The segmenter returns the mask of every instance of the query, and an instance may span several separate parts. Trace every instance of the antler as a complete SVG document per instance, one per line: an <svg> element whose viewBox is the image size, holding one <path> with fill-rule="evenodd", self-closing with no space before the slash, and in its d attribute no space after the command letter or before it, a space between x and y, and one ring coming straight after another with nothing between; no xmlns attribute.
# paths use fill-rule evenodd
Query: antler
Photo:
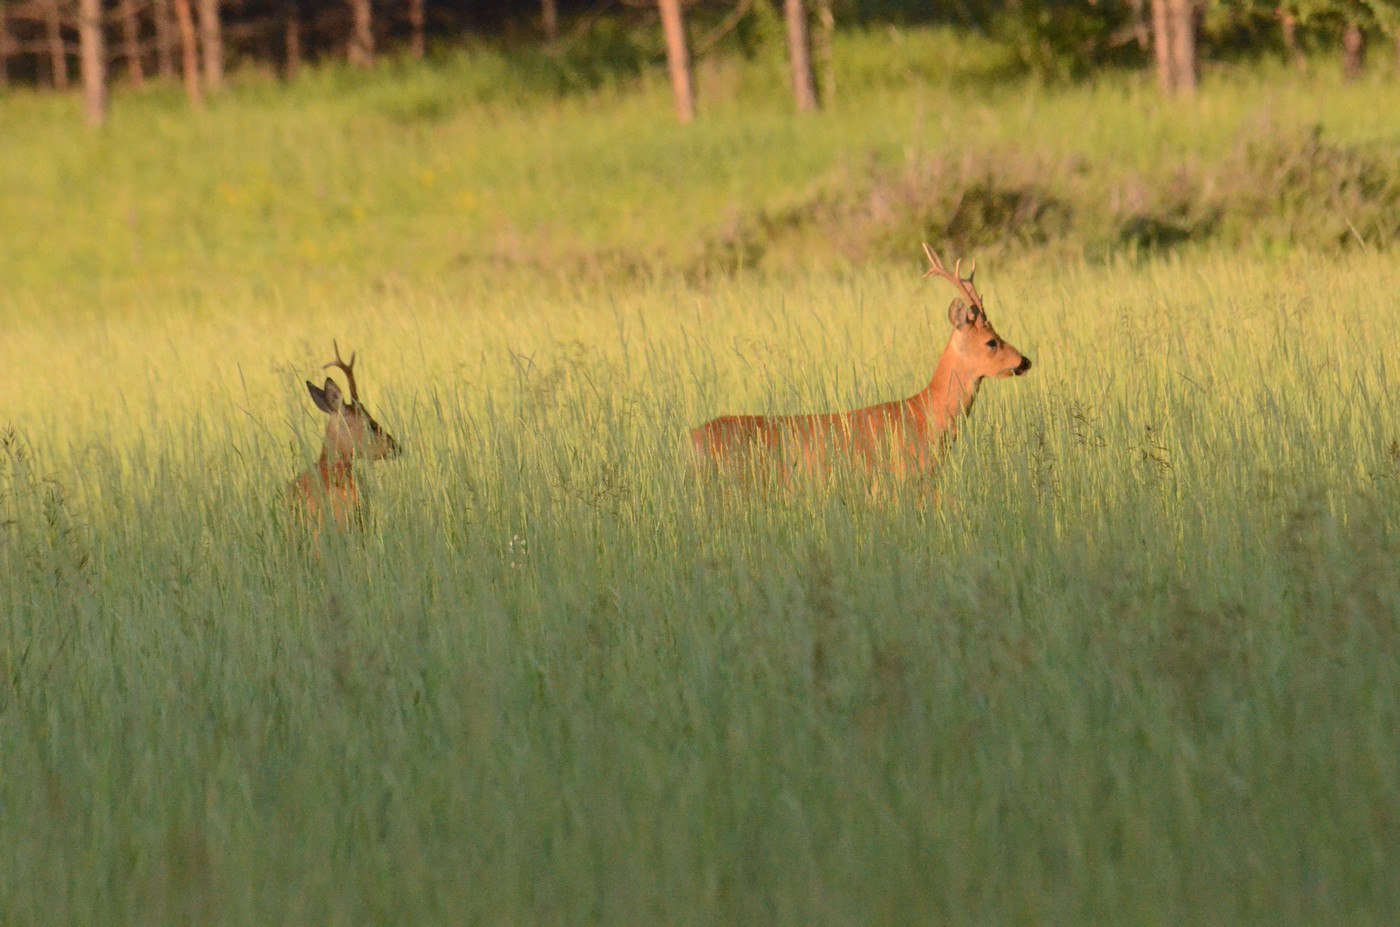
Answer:
<svg viewBox="0 0 1400 927"><path fill-rule="evenodd" d="M949 281L968 302L973 307L985 314L982 299L975 289L973 283L976 267L974 260L967 278L960 277L961 258L956 261L954 270L950 273L936 254L928 244L924 243L923 248L932 266L923 277L938 276Z"/></svg>
<svg viewBox="0 0 1400 927"><path fill-rule="evenodd" d="M348 383L352 404L359 406L360 402L353 371L356 355L354 351L348 363L342 360L338 347L338 343L333 338L333 346L337 357L334 361L323 365L323 369L332 367L336 367L344 372Z"/></svg>

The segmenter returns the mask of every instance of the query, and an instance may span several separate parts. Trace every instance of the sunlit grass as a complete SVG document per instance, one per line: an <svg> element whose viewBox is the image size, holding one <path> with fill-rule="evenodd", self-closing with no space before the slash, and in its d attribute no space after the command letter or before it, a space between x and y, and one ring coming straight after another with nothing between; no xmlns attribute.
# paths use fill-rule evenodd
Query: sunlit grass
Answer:
<svg viewBox="0 0 1400 927"><path fill-rule="evenodd" d="M870 496L860 476L760 496L705 492L683 466L684 428L720 411L835 408L907 394L924 384L945 338L944 294L910 273L694 288L664 284L582 301L528 287L502 290L467 308L407 293L358 306L311 305L275 327L247 306L220 316L157 318L82 334L36 324L5 349L43 358L6 414L19 435L5 456L4 814L23 839L0 868L8 910L19 920L362 922L374 918L519 920L902 922L934 910L954 920L1214 920L1305 923L1394 912L1396 769L1396 413L1386 401L1396 271L1382 260L1349 259L1320 300L1307 264L1242 264L1205 254L1195 262L1101 269L986 268L993 321L1037 362L1031 377L988 385L935 484ZM280 488L316 454L318 422L300 384L326 359L328 333L358 348L365 399L408 450L403 460L361 468L372 516L364 532L309 542L281 517Z"/></svg>

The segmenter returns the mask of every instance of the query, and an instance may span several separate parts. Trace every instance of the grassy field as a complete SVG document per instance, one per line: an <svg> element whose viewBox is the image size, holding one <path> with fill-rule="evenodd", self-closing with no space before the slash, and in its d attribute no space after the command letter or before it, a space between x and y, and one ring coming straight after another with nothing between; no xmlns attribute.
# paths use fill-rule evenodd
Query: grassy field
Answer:
<svg viewBox="0 0 1400 927"><path fill-rule="evenodd" d="M0 920L7 924L747 923L780 924L1393 924L1400 916L1400 416L1400 264L1368 226L1327 249L1276 233L1293 219L1163 252L1096 245L1092 236L988 244L979 280L998 330L1036 361L1029 377L990 384L935 479L872 494L860 473L764 496L699 485L684 463L685 429L721 412L837 409L910 394L926 384L947 336L947 287L919 280L918 225L894 257L863 260L805 226L748 265L725 252L726 232L880 166L954 159L973 125L972 153L1012 148L1022 167L1084 159L1125 186L1194 164L1206 178L1263 125L1284 139L1319 122L1333 145L1363 153L1400 140L1374 113L1400 102L1400 84L1382 74L1359 88L1262 70L1212 74L1199 102L1165 107L1132 76L1058 91L1007 79L984 86L995 55L936 32L846 39L850 85L828 116L789 117L772 62L710 64L702 122L676 130L656 75L557 96L459 58L362 79L324 70L287 92L251 79L196 118L172 94L117 98L111 132L88 136L69 102L0 97L0 121L22 141L0 146L1 221L0 280ZM286 519L281 491L318 453L322 422L305 393L335 339L357 351L364 399L406 454L360 470L370 508L364 530L309 539ZM966 52L964 68L928 67Z"/></svg>

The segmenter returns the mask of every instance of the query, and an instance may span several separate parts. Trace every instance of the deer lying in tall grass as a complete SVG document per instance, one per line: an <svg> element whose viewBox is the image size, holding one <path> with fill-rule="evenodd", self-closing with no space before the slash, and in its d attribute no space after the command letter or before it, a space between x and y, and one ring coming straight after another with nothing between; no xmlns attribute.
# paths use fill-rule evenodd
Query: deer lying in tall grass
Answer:
<svg viewBox="0 0 1400 927"><path fill-rule="evenodd" d="M1031 361L999 336L987 318L983 301L973 285L974 266L965 279L960 274L960 259L950 273L927 243L923 246L931 266L925 277L937 276L951 283L959 295L949 307L948 316L953 330L928 387L911 397L846 412L771 416L727 415L712 420L690 432L696 459L719 470L745 471L775 465L784 470L823 470L840 457L873 471L894 474L932 471L943 444L955 437L960 418L968 414L984 379L1021 376L1031 368Z"/></svg>
<svg viewBox="0 0 1400 927"><path fill-rule="evenodd" d="M399 444L368 413L360 400L354 375L355 352L348 363L341 359L337 343L333 341L336 358L324 368L336 367L345 373L351 400L345 404L340 388L329 376L320 388L307 380L306 385L316 407L329 417L320 457L315 465L297 477L291 484L294 505L313 527L320 528L328 509L335 526L344 529L360 517L360 499L353 468L355 457L376 460L399 455Z"/></svg>

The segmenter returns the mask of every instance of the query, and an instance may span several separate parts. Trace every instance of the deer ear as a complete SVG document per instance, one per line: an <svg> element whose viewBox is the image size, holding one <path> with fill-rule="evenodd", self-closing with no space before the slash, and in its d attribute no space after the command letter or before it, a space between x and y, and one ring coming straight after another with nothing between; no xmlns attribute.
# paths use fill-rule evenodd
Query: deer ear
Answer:
<svg viewBox="0 0 1400 927"><path fill-rule="evenodd" d="M337 383L332 379L327 376L323 389L327 402L332 408L326 411L335 412L340 411L343 405L343 395Z"/></svg>
<svg viewBox="0 0 1400 927"><path fill-rule="evenodd" d="M327 414L334 414L339 411L340 401L340 391L333 381L327 378L325 388L319 388L307 380L306 385L314 404L323 412Z"/></svg>
<svg viewBox="0 0 1400 927"><path fill-rule="evenodd" d="M961 329L971 324L976 319L978 314L976 309L967 305L965 301L959 298L953 300L949 308L949 322L956 329Z"/></svg>

